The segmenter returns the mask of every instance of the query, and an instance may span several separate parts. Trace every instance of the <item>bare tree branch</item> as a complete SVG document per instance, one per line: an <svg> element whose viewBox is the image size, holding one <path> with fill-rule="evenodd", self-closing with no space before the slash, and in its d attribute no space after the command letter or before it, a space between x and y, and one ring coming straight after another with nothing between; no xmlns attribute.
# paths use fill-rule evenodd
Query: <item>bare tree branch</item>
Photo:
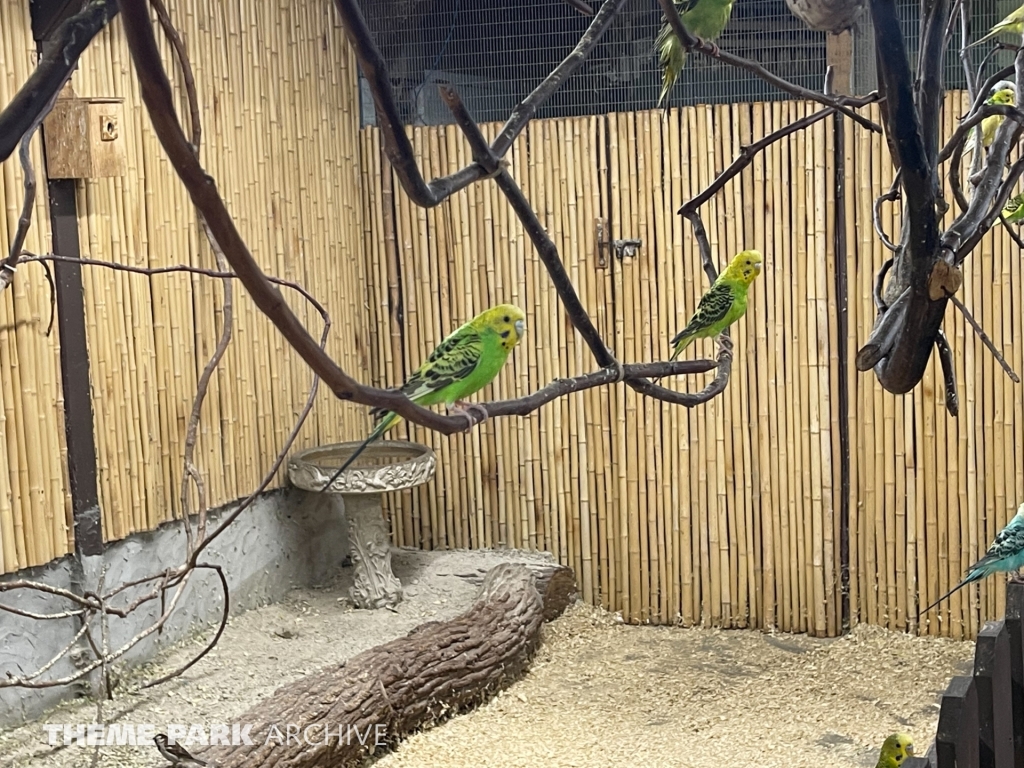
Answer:
<svg viewBox="0 0 1024 768"><path fill-rule="evenodd" d="M422 207L434 207L458 191L487 176L487 172L478 165L468 166L450 175L426 182L417 166L412 145L404 130L383 56L377 47L360 9L358 0L335 0L348 39L353 48L373 96L382 146L403 187L413 202ZM527 98L514 108L509 119L499 132L491 148L495 157L502 158L539 108L582 63L610 26L628 0L605 0L577 46Z"/></svg>
<svg viewBox="0 0 1024 768"><path fill-rule="evenodd" d="M837 112L836 108L828 107L798 120L771 133L747 146L742 147L741 152L727 168L719 174L709 186L692 199L681 206L677 212L685 216L694 211L717 194L729 180L736 176L749 165L757 154L772 144L794 133L798 132ZM863 106L878 100L879 94L875 92L861 99L849 99L847 103L857 106Z"/></svg>
<svg viewBox="0 0 1024 768"><path fill-rule="evenodd" d="M35 70L0 115L0 162L6 160L32 125L50 111L47 105L56 98L76 67L79 57L99 31L103 29L118 12L117 0L91 0L80 12L66 19L44 45L44 52Z"/></svg>
<svg viewBox="0 0 1024 768"><path fill-rule="evenodd" d="M996 347L994 343L986 333L964 304L954 295L949 298L950 300L964 316L967 321L983 344L994 357L1004 371L1014 383L1020 383L1020 379Z"/></svg>
<svg viewBox="0 0 1024 768"><path fill-rule="evenodd" d="M758 63L726 52L708 42L702 41L691 33L685 26L672 0L658 0L661 6L667 22L687 50L696 51L708 57L717 59L733 66L751 73L782 91L803 99L813 101L832 108L853 120L863 127L874 132L881 133L881 127L846 106L852 100L848 97L831 97L794 84L771 72Z"/></svg>

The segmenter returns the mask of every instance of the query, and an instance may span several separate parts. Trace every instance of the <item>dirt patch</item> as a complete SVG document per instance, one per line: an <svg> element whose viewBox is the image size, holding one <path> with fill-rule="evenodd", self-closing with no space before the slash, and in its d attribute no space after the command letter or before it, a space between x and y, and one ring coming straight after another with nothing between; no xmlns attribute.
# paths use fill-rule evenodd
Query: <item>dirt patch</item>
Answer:
<svg viewBox="0 0 1024 768"><path fill-rule="evenodd" d="M467 768L542 765L557 768L647 765L653 768L702 765L723 760L739 766L873 766L883 737L897 728L911 732L923 748L932 739L938 714L938 698L951 676L970 669L973 643L916 638L866 626L837 641L740 631L625 626L614 616L580 604L545 629L542 649L527 677L482 708L413 737L375 764L381 768ZM472 581L499 561L540 557L508 552L423 552L404 550L395 553L395 569L410 593L397 612L353 610L347 599L351 568L324 589L295 589L286 600L233 618L218 648L180 678L154 690L137 691L137 685L179 665L203 645L198 636L120 681L116 700L103 706L106 720L137 723L232 723L240 713L284 683L403 634L422 622L447 618L465 610L477 591ZM0 735L0 765L58 768L89 765L93 750L81 747L50 748L41 722ZM106 768L156 765L154 747L101 747L97 767ZM96 719L96 704L82 699L53 711L43 723L89 723Z"/></svg>

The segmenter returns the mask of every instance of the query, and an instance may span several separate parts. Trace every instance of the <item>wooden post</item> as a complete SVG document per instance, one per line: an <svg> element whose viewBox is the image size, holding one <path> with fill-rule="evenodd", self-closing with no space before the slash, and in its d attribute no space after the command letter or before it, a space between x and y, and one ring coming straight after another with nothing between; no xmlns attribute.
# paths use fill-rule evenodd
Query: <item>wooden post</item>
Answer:
<svg viewBox="0 0 1024 768"><path fill-rule="evenodd" d="M851 32L847 30L839 34L828 34L826 38L826 64L834 68L834 88L838 95L853 95L853 41Z"/></svg>
<svg viewBox="0 0 1024 768"><path fill-rule="evenodd" d="M967 676L957 676L952 678L942 700L936 738L937 768L979 768L979 739L978 696L974 678Z"/></svg>
<svg viewBox="0 0 1024 768"><path fill-rule="evenodd" d="M999 768L1012 765L1013 743L1010 643L1010 635L1003 621L986 623L977 638L974 672L978 696L979 739L980 761L981 768Z"/></svg>
<svg viewBox="0 0 1024 768"><path fill-rule="evenodd" d="M1004 622L1008 632L1009 642L1012 707L1012 723L1014 756L1013 761L1014 768L1024 768L1024 584L1008 582L1006 594L1006 608Z"/></svg>
<svg viewBox="0 0 1024 768"><path fill-rule="evenodd" d="M54 262L54 275L56 290L57 316L60 338L60 357L64 404L69 478L72 506L76 552L89 556L103 554L103 543L97 486L96 453L95 445L81 268L77 263ZM49 180L48 185L54 251L61 256L80 257L80 250L74 180Z"/></svg>

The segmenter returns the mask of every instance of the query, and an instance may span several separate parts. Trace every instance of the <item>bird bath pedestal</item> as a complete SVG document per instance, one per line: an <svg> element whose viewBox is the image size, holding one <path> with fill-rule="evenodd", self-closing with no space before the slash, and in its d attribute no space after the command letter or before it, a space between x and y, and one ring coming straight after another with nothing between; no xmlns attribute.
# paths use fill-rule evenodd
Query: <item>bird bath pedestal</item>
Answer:
<svg viewBox="0 0 1024 768"><path fill-rule="evenodd" d="M436 468L435 454L428 446L406 441L380 441L369 445L354 464L339 475L324 493L340 495L349 528L350 555L355 569L354 583L349 594L358 608L394 608L402 599L402 585L392 571L389 526L382 509L382 494L419 485L430 479ZM312 492L320 491L346 459L360 446L361 442L350 442L312 448L299 452L289 462L289 480L298 488Z"/></svg>

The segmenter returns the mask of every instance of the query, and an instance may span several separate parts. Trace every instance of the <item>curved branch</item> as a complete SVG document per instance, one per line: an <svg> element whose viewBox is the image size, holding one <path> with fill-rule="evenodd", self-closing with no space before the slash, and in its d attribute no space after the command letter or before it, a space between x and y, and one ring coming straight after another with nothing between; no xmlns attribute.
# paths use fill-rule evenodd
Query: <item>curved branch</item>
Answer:
<svg viewBox="0 0 1024 768"><path fill-rule="evenodd" d="M426 182L416 162L411 142L405 132L395 99L386 63L363 16L357 0L334 0L349 42L356 54L360 68L369 85L374 101L382 147L406 193L415 204L427 208L438 205L453 194L488 175L487 171L478 165L470 165L446 176ZM492 152L499 158L503 157L537 111L573 72L577 70L611 25L628 0L605 0L596 15L590 10L593 20L577 45L537 88L515 107L491 146ZM589 7L577 0L565 0L579 10Z"/></svg>
<svg viewBox="0 0 1024 768"><path fill-rule="evenodd" d="M746 168L757 154L775 142L808 127L830 115L835 114L837 110L831 106L787 125L742 148L740 153L734 160L708 187L678 209L677 213L686 216L712 198L728 181L736 176ZM861 106L877 101L880 96L875 92L863 98L850 100L849 102Z"/></svg>

